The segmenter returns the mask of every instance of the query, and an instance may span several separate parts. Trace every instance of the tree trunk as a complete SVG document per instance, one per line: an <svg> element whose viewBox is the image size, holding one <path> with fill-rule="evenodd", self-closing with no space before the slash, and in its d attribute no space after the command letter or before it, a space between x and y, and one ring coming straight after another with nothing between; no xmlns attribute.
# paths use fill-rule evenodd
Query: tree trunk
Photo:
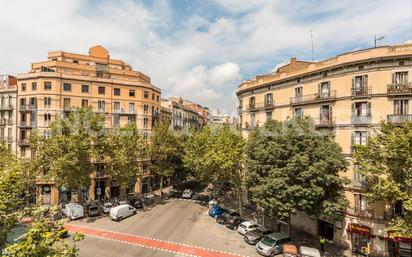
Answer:
<svg viewBox="0 0 412 257"><path fill-rule="evenodd" d="M290 238L292 231L291 221L291 217L290 213L287 220L288 226L288 235Z"/></svg>
<svg viewBox="0 0 412 257"><path fill-rule="evenodd" d="M162 199L162 195L164 194L162 194L163 182L163 175L161 175L160 180L160 199Z"/></svg>
<svg viewBox="0 0 412 257"><path fill-rule="evenodd" d="M242 190L240 187L238 190L238 202L239 214L242 215Z"/></svg>

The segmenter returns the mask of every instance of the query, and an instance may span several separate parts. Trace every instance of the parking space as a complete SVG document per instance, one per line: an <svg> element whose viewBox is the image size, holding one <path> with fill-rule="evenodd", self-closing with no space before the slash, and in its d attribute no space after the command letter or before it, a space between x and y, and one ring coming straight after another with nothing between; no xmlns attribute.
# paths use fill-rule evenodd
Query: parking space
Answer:
<svg viewBox="0 0 412 257"><path fill-rule="evenodd" d="M208 205L196 200L172 199L163 203L143 211L139 211L138 214L118 222L111 221L108 217L100 217L94 220L84 219L70 222L71 230L81 231L86 234L86 239L79 243L80 256L97 256L185 256L189 255L194 256L259 256L254 247L245 243L242 236L235 230L231 230L219 224L212 218L208 216Z"/></svg>

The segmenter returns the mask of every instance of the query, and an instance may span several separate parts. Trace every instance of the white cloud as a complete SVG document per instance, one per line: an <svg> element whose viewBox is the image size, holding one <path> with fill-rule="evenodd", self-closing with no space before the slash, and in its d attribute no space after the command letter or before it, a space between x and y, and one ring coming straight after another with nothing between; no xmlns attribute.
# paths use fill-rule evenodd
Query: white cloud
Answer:
<svg viewBox="0 0 412 257"><path fill-rule="evenodd" d="M361 1L355 0L339 1L321 0L313 1L299 0L287 2L278 0L215 0L210 9L217 6L223 10L207 10L204 5L183 17L166 1L159 0L153 2L148 6L132 0L117 1L47 0L28 1L15 0L2 2L2 10L6 10L0 17L0 32L3 37L0 41L0 73L20 73L29 70L31 62L44 60L49 50L62 49L86 54L91 45L101 44L108 48L112 57L121 59L132 64L134 68L150 75L154 84L162 88L165 95L183 96L197 101L212 108L219 107L231 112L235 110L236 97L234 93L242 79L270 71L277 65L294 56L300 59L311 59L310 30L314 31L316 59L332 56L345 50L372 46L374 34L382 34L386 36L383 43L394 43L403 42L410 38L410 10L411 4L409 0L371 0ZM197 4L193 0L191 9L196 8ZM209 14L214 12L220 13L211 18Z"/></svg>

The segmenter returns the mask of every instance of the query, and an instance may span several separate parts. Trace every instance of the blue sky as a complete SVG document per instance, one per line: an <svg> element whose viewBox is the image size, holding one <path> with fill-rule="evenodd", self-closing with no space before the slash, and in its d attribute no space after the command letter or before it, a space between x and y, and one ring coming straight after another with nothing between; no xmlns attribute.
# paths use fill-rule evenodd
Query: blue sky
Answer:
<svg viewBox="0 0 412 257"><path fill-rule="evenodd" d="M315 60L321 60L343 52L372 46L374 34L386 35L381 44L400 44L411 38L412 22L412 0L338 0L296 0L292 1L274 0L140 0L68 0L50 1L40 0L32 1L14 0L1 2L0 33L4 36L0 42L0 73L18 74L29 70L31 62L44 60L50 50L64 50L87 54L89 46L100 44L108 48L112 57L123 60L152 77L153 84L161 88L163 96L181 96L195 101L211 108L218 108L230 114L236 114L236 87L245 79L273 71L276 66L287 63L292 55L302 60L311 60L310 30L314 32Z"/></svg>

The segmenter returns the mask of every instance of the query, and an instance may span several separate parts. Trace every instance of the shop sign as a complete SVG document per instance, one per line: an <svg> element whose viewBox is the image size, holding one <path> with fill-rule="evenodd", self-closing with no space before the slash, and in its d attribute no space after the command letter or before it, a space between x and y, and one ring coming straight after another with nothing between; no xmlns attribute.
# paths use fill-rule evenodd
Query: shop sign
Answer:
<svg viewBox="0 0 412 257"><path fill-rule="evenodd" d="M349 226L348 230L353 233L365 235L370 235L371 231L371 229L369 227L358 224L354 224L352 222Z"/></svg>

